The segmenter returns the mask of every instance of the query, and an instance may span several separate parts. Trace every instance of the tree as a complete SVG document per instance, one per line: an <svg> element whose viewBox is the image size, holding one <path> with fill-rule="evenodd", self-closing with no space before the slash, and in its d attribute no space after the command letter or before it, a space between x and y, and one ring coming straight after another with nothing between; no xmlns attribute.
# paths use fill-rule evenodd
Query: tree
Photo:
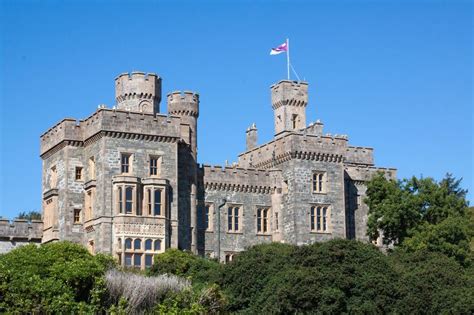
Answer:
<svg viewBox="0 0 474 315"><path fill-rule="evenodd" d="M371 239L376 239L382 231L383 243L405 246L409 251L424 249L441 252L456 258L463 263L469 255L469 244L473 235L468 223L468 204L465 198L467 192L460 187L461 180L457 180L449 174L439 182L431 178L413 178L400 181L388 180L379 172L367 185L367 197L365 201L369 207L368 234Z"/></svg>
<svg viewBox="0 0 474 315"><path fill-rule="evenodd" d="M96 311L101 307L101 296L104 292L98 285L105 270L114 264L111 257L100 255L93 256L82 246L68 242L57 242L39 246L33 245L26 245L13 250L9 253L0 255L0 312L17 313L69 313L82 312L87 309L91 312Z"/></svg>
<svg viewBox="0 0 474 315"><path fill-rule="evenodd" d="M25 219L29 221L36 220L37 220L41 221L42 219L41 213L36 211L31 211L27 212L20 212L16 218L17 219Z"/></svg>

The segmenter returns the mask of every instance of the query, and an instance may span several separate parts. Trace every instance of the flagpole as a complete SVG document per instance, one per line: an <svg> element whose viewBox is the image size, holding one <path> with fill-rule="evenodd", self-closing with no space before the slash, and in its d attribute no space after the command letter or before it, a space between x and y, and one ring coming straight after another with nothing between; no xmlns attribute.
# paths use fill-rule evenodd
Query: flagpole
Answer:
<svg viewBox="0 0 474 315"><path fill-rule="evenodd" d="M287 77L289 81L290 79L290 53L289 40L287 37L286 41L287 49Z"/></svg>

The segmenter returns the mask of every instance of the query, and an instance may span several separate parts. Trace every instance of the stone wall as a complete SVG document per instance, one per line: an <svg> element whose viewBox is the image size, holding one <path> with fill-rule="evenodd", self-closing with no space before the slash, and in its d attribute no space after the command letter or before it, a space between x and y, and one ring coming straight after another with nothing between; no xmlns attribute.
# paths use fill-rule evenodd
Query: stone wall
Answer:
<svg viewBox="0 0 474 315"><path fill-rule="evenodd" d="M0 254L5 253L20 246L28 244L40 244L43 232L43 222L34 220L31 222L26 221L28 220L17 219L11 222L8 219L0 218Z"/></svg>

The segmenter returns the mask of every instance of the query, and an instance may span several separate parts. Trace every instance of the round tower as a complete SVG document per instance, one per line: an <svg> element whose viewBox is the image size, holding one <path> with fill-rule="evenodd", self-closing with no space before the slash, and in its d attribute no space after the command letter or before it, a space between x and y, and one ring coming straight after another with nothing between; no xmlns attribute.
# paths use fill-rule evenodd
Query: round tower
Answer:
<svg viewBox="0 0 474 315"><path fill-rule="evenodd" d="M115 95L117 107L118 109L153 114L159 113L159 106L161 99L161 78L153 73L146 74L143 72L134 72L130 73L123 73L115 78Z"/></svg>
<svg viewBox="0 0 474 315"><path fill-rule="evenodd" d="M308 83L304 82L291 81L287 80L283 80L271 86L271 93L272 105L274 112L275 134L277 135L286 131L290 131L304 129L306 126L306 108L308 101Z"/></svg>
<svg viewBox="0 0 474 315"><path fill-rule="evenodd" d="M167 99L168 114L181 117L182 124L189 125L189 135L185 135L190 138L184 140L191 145L191 148L195 158L197 153L197 119L199 115L199 94L193 92L187 91L182 92L180 91L176 91L168 94Z"/></svg>

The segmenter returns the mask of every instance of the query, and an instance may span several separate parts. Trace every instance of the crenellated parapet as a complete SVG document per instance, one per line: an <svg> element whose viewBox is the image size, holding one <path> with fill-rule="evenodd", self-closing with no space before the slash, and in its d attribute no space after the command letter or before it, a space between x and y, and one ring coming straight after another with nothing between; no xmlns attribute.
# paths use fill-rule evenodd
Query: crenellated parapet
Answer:
<svg viewBox="0 0 474 315"><path fill-rule="evenodd" d="M369 165L374 165L373 150L373 148L367 147L359 147L349 146L346 148L345 157L345 162L351 164L361 164L371 166Z"/></svg>
<svg viewBox="0 0 474 315"><path fill-rule="evenodd" d="M280 182L279 178L275 172L280 172L276 170L269 170L235 167L228 167L204 165L199 168L203 174L204 183L206 190L220 190L237 192L271 194L275 188L280 187Z"/></svg>
<svg viewBox="0 0 474 315"><path fill-rule="evenodd" d="M185 116L191 116L197 118L199 115L199 94L189 91L183 91L185 92L178 91L174 91L167 95L168 112L170 115Z"/></svg>
<svg viewBox="0 0 474 315"><path fill-rule="evenodd" d="M116 77L115 82L115 97L118 109L139 112L154 114L155 113L159 113L159 106L161 99L161 90L162 86L160 77L153 73L135 72L130 73L123 73Z"/></svg>
<svg viewBox="0 0 474 315"><path fill-rule="evenodd" d="M82 146L103 136L115 137L138 138L146 140L166 142L178 141L180 135L180 117L132 112L114 109L100 108L94 114L83 120L78 121L74 119L65 119L50 129L41 136L41 145L40 152L41 156L51 151L56 147L60 147L64 145Z"/></svg>
<svg viewBox="0 0 474 315"><path fill-rule="evenodd" d="M283 80L271 86L272 104L273 109L276 109L284 105L306 107L308 100L308 82L302 82Z"/></svg>
<svg viewBox="0 0 474 315"><path fill-rule="evenodd" d="M21 219L17 219L13 221L8 221L10 220L4 218L0 218L0 239L12 241L19 240L17 241L24 240L35 242L40 242L42 237L43 231L43 222L41 221L34 220L30 222L26 220Z"/></svg>
<svg viewBox="0 0 474 315"><path fill-rule="evenodd" d="M292 132L271 141L263 145L239 155L239 165L246 167L253 167L266 169L293 159L303 159L341 163L344 159L344 155L347 145L347 138L340 136L318 136L301 133Z"/></svg>
<svg viewBox="0 0 474 315"><path fill-rule="evenodd" d="M393 168L388 168L369 166L350 165L346 165L345 170L347 174L351 180L358 184L358 183L363 184L370 180L377 172L382 172L387 179L396 179L397 169Z"/></svg>

